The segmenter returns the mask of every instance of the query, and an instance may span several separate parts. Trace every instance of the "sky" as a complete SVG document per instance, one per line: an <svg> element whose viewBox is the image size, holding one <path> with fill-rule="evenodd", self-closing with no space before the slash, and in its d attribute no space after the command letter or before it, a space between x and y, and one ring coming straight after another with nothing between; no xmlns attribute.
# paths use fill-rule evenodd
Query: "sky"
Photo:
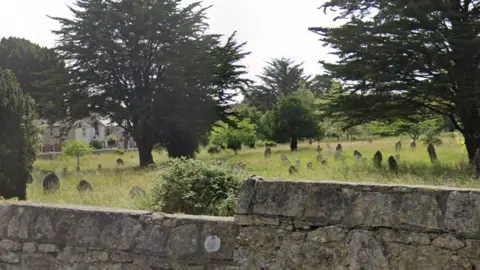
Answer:
<svg viewBox="0 0 480 270"><path fill-rule="evenodd" d="M252 79L261 72L266 62L273 58L287 57L299 62L303 62L305 70L308 74L317 74L323 72L318 60L324 60L333 61L335 58L329 54L330 50L322 46L316 34L308 31L308 27L333 25L333 15L325 15L318 7L322 4L322 0L203 0L203 6L212 6L207 12L212 33L228 35L237 30L238 41L247 42L245 50L251 53L244 62ZM52 47L55 43L55 36L50 31L60 27L56 21L49 19L47 15L59 17L72 17L67 5L72 5L73 0L0 0L0 38L12 36L25 38L42 46ZM184 0L186 5L196 0Z"/></svg>

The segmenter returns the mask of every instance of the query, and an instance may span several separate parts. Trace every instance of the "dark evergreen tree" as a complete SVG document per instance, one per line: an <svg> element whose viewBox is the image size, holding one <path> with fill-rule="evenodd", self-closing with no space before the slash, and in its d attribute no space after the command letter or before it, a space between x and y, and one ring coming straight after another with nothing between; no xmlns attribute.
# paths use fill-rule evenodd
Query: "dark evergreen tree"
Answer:
<svg viewBox="0 0 480 270"><path fill-rule="evenodd" d="M33 102L28 96L24 96L19 84L16 80L13 72L0 69L0 196L7 199L16 198L22 200L26 200L26 187L32 168L35 157L35 148L37 144L39 136L38 129L34 122L35 117L33 113Z"/></svg>
<svg viewBox="0 0 480 270"><path fill-rule="evenodd" d="M271 111L267 113L272 115L268 117L271 122L269 126L272 128L271 134L273 139L280 142L290 141L290 147L292 151L297 149L298 140L306 138L314 138L320 136L321 134L319 126L312 111L307 108L298 97L290 96L281 98Z"/></svg>
<svg viewBox="0 0 480 270"><path fill-rule="evenodd" d="M260 76L259 74L260 83L250 88L246 92L246 100L252 105L263 111L271 109L280 97L287 96L294 93L300 86L304 82L308 82L309 78L305 73L302 67L302 64L296 64L293 60L286 58L276 58L268 62Z"/></svg>
<svg viewBox="0 0 480 270"><path fill-rule="evenodd" d="M74 79L72 80L73 93L69 95L72 115L80 116L96 112L107 116L124 128L135 140L139 150L140 166L153 165L152 150L155 145L160 144L166 148L170 157L193 156L199 144L199 138L218 120L225 120L228 115L227 106L248 82L241 77L246 73L243 66L237 64L248 54L241 51L244 45L237 43L232 35L225 44L221 44L219 35L205 35L208 26L205 21L205 9L197 3L182 7L180 0L150 1L136 0L102 1L77 0L72 10L74 19L55 18L62 26L61 30L55 32L60 38L57 50L64 59L73 64L67 68Z"/></svg>
<svg viewBox="0 0 480 270"><path fill-rule="evenodd" d="M422 1L389 1L371 0L367 1L341 0L330 0L323 5L324 9L337 12L341 18L346 20L346 24L332 28L310 28L321 36L321 41L334 48L339 59L337 63L323 63L329 75L344 82L344 92L334 98L330 108L332 113L341 113L351 126L370 121L400 118L408 119L419 115L442 115L450 118L455 127L464 134L469 160L474 160L476 150L480 147L480 26L480 0L466 1L461 0L445 1L428 0Z"/></svg>
<svg viewBox="0 0 480 270"><path fill-rule="evenodd" d="M25 94L29 94L36 102L36 112L39 116L52 122L66 117L66 107L65 100L68 89L68 78L63 62L59 60L57 56L53 50L35 44L25 39L12 37L10 38L2 38L0 41L0 68L7 69L13 71L22 90Z"/></svg>

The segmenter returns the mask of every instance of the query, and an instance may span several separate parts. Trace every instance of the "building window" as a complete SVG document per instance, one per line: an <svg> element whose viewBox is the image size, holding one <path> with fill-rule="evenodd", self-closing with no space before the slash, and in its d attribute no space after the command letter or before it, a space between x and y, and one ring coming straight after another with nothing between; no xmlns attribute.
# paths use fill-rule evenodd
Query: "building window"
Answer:
<svg viewBox="0 0 480 270"><path fill-rule="evenodd" d="M50 145L50 152L54 152L54 145Z"/></svg>
<svg viewBox="0 0 480 270"><path fill-rule="evenodd" d="M85 137L86 137L87 133L86 132L86 128L84 127L82 127L82 136Z"/></svg>
<svg viewBox="0 0 480 270"><path fill-rule="evenodd" d="M50 127L49 133L50 137L54 137L54 131L53 127Z"/></svg>

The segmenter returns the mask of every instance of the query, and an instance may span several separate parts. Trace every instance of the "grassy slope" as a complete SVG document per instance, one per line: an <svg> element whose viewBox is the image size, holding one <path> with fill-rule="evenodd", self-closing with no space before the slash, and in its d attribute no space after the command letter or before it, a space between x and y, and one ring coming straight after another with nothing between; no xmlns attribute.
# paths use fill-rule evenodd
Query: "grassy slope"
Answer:
<svg viewBox="0 0 480 270"><path fill-rule="evenodd" d="M465 156L462 152L462 148L449 138L444 137L442 146L437 147L437 153L441 165L432 166L429 160L426 147L419 142L415 151L411 151L408 146L410 141L406 139L402 140L403 148L401 152L401 161L398 174L389 173L387 166L388 156L395 154L395 143L399 138L389 138L376 140L371 144L365 141L347 142L341 142L346 160L344 164L335 161L332 152L338 142L334 141L328 142L332 150L327 149L326 144L322 141L323 154L328 160L328 165L323 168L316 160L316 144L301 143L299 152L291 153L286 144L272 149L272 158L265 162L263 155L263 149L250 149L241 151L236 157L233 153L223 153L211 156L202 151L198 157L202 159L219 159L231 163L238 161L246 163L248 172L268 179L275 178L290 180L306 179L311 180L344 180L360 182L399 183L455 186L470 187L480 187L480 182L472 178L473 170L465 168ZM138 156L134 153L126 153L123 157L126 166L119 168L115 165L116 155L107 155L86 157L81 160L82 172L79 176L75 171L75 159L48 161L36 161L35 166L35 182L28 187L28 200L39 202L97 205L133 209L146 209L148 205L148 198L131 199L128 194L133 185L138 185L148 192L156 181L161 181L159 173L155 171L139 171L134 169L138 162ZM43 176L37 171L41 169L62 172L63 167L68 167L70 172L66 175L61 177L61 190L55 195L44 195L41 183ZM288 166L281 162L280 157L282 153L286 155L294 165L296 159L300 160L300 169L298 174L292 175L288 174ZM89 181L95 189L93 193L81 195L76 191L76 184L83 179ZM378 149L382 152L384 159L383 164L384 168L380 170L373 168L371 158ZM359 150L368 160L364 164L356 163L353 157L353 150ZM167 158L165 154L156 154L154 160L158 163L166 162ZM96 172L97 164L102 164L104 170L100 173ZM314 170L309 170L305 167L307 162L312 162Z"/></svg>

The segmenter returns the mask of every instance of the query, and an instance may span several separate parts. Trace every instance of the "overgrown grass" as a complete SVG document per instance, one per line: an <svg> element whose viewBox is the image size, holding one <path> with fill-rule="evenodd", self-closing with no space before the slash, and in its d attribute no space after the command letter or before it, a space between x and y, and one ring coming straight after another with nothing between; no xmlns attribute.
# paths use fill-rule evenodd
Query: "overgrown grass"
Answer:
<svg viewBox="0 0 480 270"><path fill-rule="evenodd" d="M338 141L329 141L330 151L327 147L325 142L321 142L322 154L327 160L327 166L322 166L316 159L316 143L310 145L306 142L301 143L298 151L294 152L289 151L288 145L280 145L272 149L272 157L268 160L264 160L264 148L250 149L243 149L237 156L232 152L225 152L218 154L210 155L204 150L198 155L198 159L211 160L220 160L232 164L240 161L246 164L246 174L254 174L268 179L277 178L288 180L326 180L360 182L395 183L434 185L461 187L480 188L480 181L474 178L474 170L467 165L466 155L462 147L447 136L443 136L443 145L436 147L439 164L431 165L425 145L418 143L415 151L409 149L410 139L402 139L402 148L400 155L399 173L393 173L388 170L387 160L389 156L395 156L395 143L399 138L375 139L371 144L366 141L341 142L345 159L344 163L334 160L333 153ZM28 186L27 194L30 201L67 204L93 205L134 209L148 209L150 205L150 199L148 195L155 183L162 180L159 170L139 170L135 169L138 164L138 155L134 153L126 153L121 156L125 163L121 168L117 166L115 160L120 156L112 154L85 157L81 159L82 172L78 175L75 171L76 161L72 159L48 161L38 160L35 164L34 183ZM43 176L39 170L54 171L60 174L61 186L59 193L51 195L44 195L42 185ZM279 156L283 153L288 157L293 165L298 158L300 162L299 172L295 174L289 174L287 165L283 164ZM76 187L79 181L83 179L89 181L95 191L81 195L77 192ZM137 184L147 192L147 198L130 198L128 194L131 188ZM371 159L377 150L381 151L383 155L383 169L374 168ZM367 160L363 162L356 162L353 156L353 150L359 150ZM168 160L166 154L154 154L156 164L162 164ZM307 162L313 162L313 170L307 169ZM103 172L97 172L97 164L102 164ZM62 175L62 171L65 166L69 171L66 175Z"/></svg>

